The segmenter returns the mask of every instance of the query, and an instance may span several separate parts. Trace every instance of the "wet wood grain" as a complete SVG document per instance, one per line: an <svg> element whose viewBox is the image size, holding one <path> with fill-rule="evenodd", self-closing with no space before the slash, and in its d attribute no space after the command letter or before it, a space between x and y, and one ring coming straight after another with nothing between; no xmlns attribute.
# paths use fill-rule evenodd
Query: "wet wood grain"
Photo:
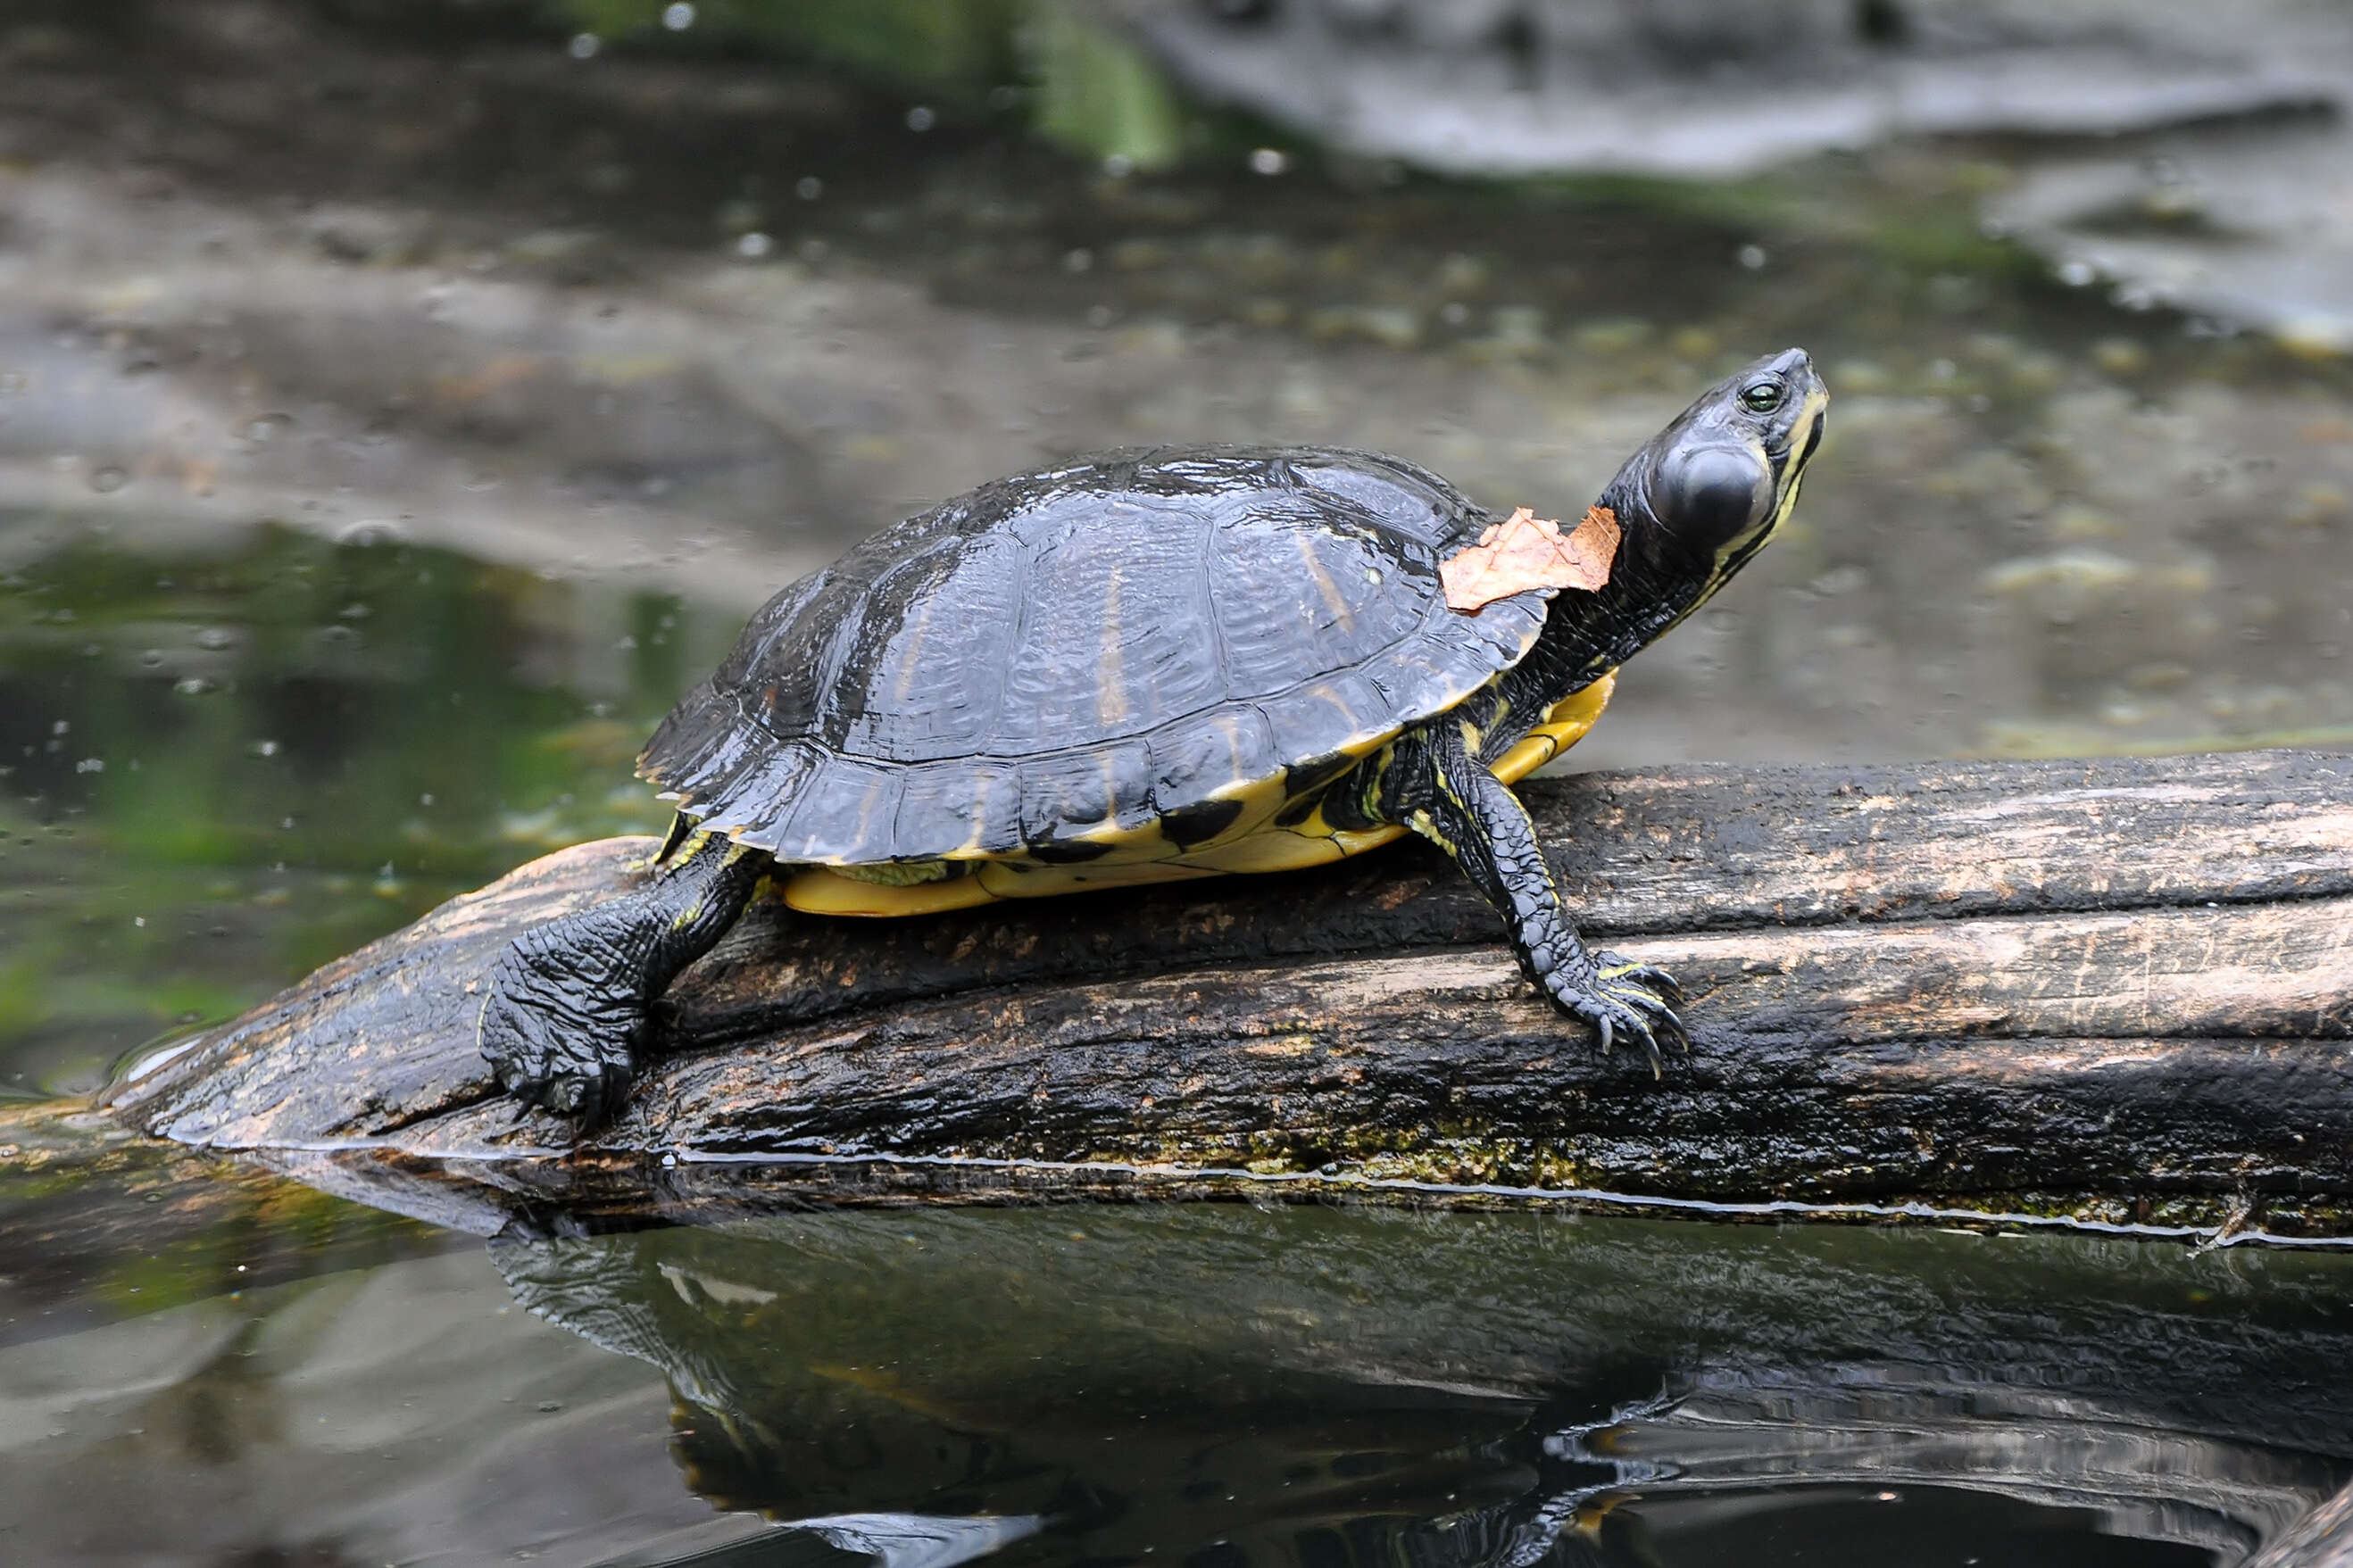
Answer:
<svg viewBox="0 0 2353 1568"><path fill-rule="evenodd" d="M324 970L137 1080L111 1107L131 1124L181 1142L358 1168L496 1168L499 1191L628 1212L745 1184L740 1161L805 1159L801 1184L977 1195L1229 1192L1251 1183L1494 1202L1530 1189L1704 1203L1989 1208L2125 1222L2327 1235L2353 1227L2353 758L2295 752L2191 758L1857 768L1693 768L1533 783L1525 791L1588 933L1683 979L1695 1048L1656 1077L1638 1056L1602 1057L1518 978L1490 913L1441 858L1408 846L1321 872L1237 879L892 921L825 921L765 904L674 989L659 1050L622 1116L582 1148L554 1118L516 1118L491 1087L472 1039L481 974L515 930L625 886L650 841L612 840L552 856Z"/></svg>
<svg viewBox="0 0 2353 1568"><path fill-rule="evenodd" d="M2353 1568L2353 1487L2348 1487L2314 1509L2274 1542L2248 1560L2243 1568Z"/></svg>

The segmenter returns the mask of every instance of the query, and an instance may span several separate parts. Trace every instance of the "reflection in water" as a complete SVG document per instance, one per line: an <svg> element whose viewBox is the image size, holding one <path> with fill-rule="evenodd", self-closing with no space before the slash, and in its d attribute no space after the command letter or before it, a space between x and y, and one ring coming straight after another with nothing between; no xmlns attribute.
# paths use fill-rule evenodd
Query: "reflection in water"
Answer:
<svg viewBox="0 0 2353 1568"><path fill-rule="evenodd" d="M2017 1388L1986 1389L1921 1381L1908 1369L1867 1366L1806 1369L1802 1376L1705 1372L1680 1383L1681 1392L1590 1431L1567 1431L1546 1439L1546 1451L1615 1464L1614 1489L1639 1490L1659 1522L1700 1531L1783 1506L1763 1493L1802 1484L1810 1491L1800 1506L1819 1506L1820 1490L1860 1500L1905 1499L1919 1487L1952 1488L2084 1517L2102 1534L2200 1548L2232 1561L2306 1511L2319 1470L2305 1457L2286 1457L2125 1418L2100 1403Z"/></svg>
<svg viewBox="0 0 2353 1568"><path fill-rule="evenodd" d="M847 1568L865 1561L893 1568L948 1568L988 1555L1039 1532L1045 1521L1033 1516L960 1518L879 1513L799 1519L784 1530L747 1534L738 1531L717 1530L702 1532L721 1538L713 1544L672 1536L659 1543L604 1561L600 1568Z"/></svg>
<svg viewBox="0 0 2353 1568"><path fill-rule="evenodd" d="M1729 599L1643 661L1584 760L2139 750L2352 734L2353 387L2342 357L2285 355L2232 324L2271 325L2306 352L2345 340L2342 125L2290 121L2049 148L1904 142L1735 184L1453 184L1255 145L1263 127L1202 121L1198 159L1134 178L1037 146L1008 121L803 62L643 48L617 34L588 59L498 5L39 0L0 30L0 1095L90 1088L110 1057L177 1018L222 1016L543 847L662 819L628 770L637 742L773 586L858 534L994 474L1124 441L1305 440L1399 450L1499 502L1582 493L1722 366L1791 341L1820 354L1842 402L1805 521ZM455 1255L237 1293L423 1242L262 1191L189 1218L180 1251L108 1219L19 1167L16 1240L0 1236L0 1551L100 1563L173 1547L201 1562L839 1563L1157 1559L1243 1564L2228 1563L2339 1479L2353 1448L2345 1261L2084 1243L1286 1211L842 1215L498 1248L518 1298L584 1340L494 1316ZM1324 12L1445 18L1454 6L1162 6L1168 26L1236 27L1255 53ZM682 1404L669 1443L704 1495L805 1526L746 1533L647 1467L663 1391L589 1340L658 1367ZM1766 58L1775 123L1819 120L1832 96ZM2260 43L2245 8L2179 7L2238 54ZM1869 5L1748 11L1884 21L1940 8ZM854 8L712 5L687 45L732 17ZM1389 46L1378 31L1310 63L1344 73ZM1546 55L1504 31L1474 43L1493 67ZM2296 74L2343 70L2343 53L2295 47ZM570 2L581 26L643 6ZM489 16L471 47L427 35ZM2186 77L2128 72L2144 101Z"/></svg>
<svg viewBox="0 0 2353 1568"><path fill-rule="evenodd" d="M2336 1488L2353 1444L2340 1260L2272 1255L2222 1258L2084 1240L1721 1229L1647 1223L1218 1207L1152 1211L856 1212L496 1247L494 1256L521 1304L602 1346L659 1366L677 1396L672 1447L691 1487L726 1509L761 1510L898 1567L974 1549L981 1531L1040 1521L1019 1561L1128 1560L1151 1552L1221 1565L1659 1563L1861 1561L2102 1563L2235 1563ZM845 1534L844 1516L893 1516L911 1535Z"/></svg>

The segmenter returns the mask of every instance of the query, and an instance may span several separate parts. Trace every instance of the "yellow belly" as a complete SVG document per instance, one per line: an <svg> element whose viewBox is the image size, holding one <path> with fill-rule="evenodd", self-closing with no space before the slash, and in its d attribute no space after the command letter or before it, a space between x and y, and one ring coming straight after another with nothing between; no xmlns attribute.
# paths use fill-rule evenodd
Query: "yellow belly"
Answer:
<svg viewBox="0 0 2353 1568"><path fill-rule="evenodd" d="M822 866L795 868L781 881L784 901L797 910L826 915L890 917L937 912L1007 899L1038 897L1230 874L1288 870L1335 861L1391 842L1409 831L1396 825L1361 831L1334 828L1324 823L1320 810L1294 826L1276 826L1268 820L1281 798L1271 794L1265 811L1247 814L1232 838L1187 850L1162 842L1163 854L1142 858L1131 854L1075 865L1052 865L1019 858L981 861L965 876L901 886L865 881ZM1588 731L1611 697L1615 671L1548 710L1541 721L1495 762L1493 772L1506 784L1515 783L1574 744Z"/></svg>

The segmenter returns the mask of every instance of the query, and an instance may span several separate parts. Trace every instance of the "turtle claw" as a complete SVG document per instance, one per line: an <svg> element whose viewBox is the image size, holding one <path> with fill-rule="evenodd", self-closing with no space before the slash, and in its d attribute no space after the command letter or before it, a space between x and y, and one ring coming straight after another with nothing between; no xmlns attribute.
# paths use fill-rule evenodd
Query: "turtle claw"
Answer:
<svg viewBox="0 0 2353 1568"><path fill-rule="evenodd" d="M548 1080L501 1083L516 1100L513 1121L520 1123L539 1111L574 1118L582 1131L590 1131L598 1123L577 1113L587 1096L582 1079L562 1078Z"/></svg>
<svg viewBox="0 0 2353 1568"><path fill-rule="evenodd" d="M1667 973L1654 966L1636 963L1607 952L1597 955L1583 982L1563 970L1546 977L1545 990L1560 1009L1595 1027L1603 1054L1609 1054L1621 1036L1640 1044L1656 1077L1663 1074L1662 1042L1691 1051L1690 1036L1672 1005L1685 1000L1682 989Z"/></svg>
<svg viewBox="0 0 2353 1568"><path fill-rule="evenodd" d="M527 1048L491 1055L500 1084L516 1098L518 1121L536 1109L573 1119L583 1133L602 1126L624 1101L634 1073L628 1057L597 1061L568 1048L557 1053L561 1059L550 1059ZM501 1037L485 1029L485 1042ZM500 1042L512 1044L512 1036Z"/></svg>
<svg viewBox="0 0 2353 1568"><path fill-rule="evenodd" d="M553 1111L572 1116L583 1131L601 1127L625 1097L629 1079L626 1071L608 1070L593 1075L566 1075L544 1086L542 1103Z"/></svg>
<svg viewBox="0 0 2353 1568"><path fill-rule="evenodd" d="M1609 953L1599 954L1597 962L1604 981L1632 981L1672 1005L1681 1005L1688 1000L1686 994L1672 974L1658 966L1633 963Z"/></svg>
<svg viewBox="0 0 2353 1568"><path fill-rule="evenodd" d="M573 1119L581 1133L595 1131L618 1110L635 1076L634 1041L643 1031L647 1008L632 986L602 991L579 984L549 959L548 947L533 932L513 944L495 967L479 1026L480 1047L501 1087L518 1098L519 1116L535 1108Z"/></svg>
<svg viewBox="0 0 2353 1568"><path fill-rule="evenodd" d="M635 1079L640 1046L663 1035L653 1016L662 994L679 971L709 950L748 901L770 861L764 854L708 835L629 893L530 928L509 943L490 972L478 1029L478 1045L501 1087L525 1103L575 1120L576 1134L591 1133L621 1110Z"/></svg>

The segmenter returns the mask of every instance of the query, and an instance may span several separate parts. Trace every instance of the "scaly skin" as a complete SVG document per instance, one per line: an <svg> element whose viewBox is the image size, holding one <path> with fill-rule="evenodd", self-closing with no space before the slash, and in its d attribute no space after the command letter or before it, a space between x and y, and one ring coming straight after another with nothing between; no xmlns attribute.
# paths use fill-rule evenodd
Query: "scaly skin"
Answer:
<svg viewBox="0 0 2353 1568"><path fill-rule="evenodd" d="M503 1087L526 1103L576 1117L585 1129L597 1126L618 1107L633 1078L650 1004L682 969L710 950L738 918L773 862L767 855L720 837L694 839L683 856L662 866L651 881L628 895L532 929L514 941L493 968L479 1028L479 1046Z"/></svg>
<svg viewBox="0 0 2353 1568"><path fill-rule="evenodd" d="M1551 871L1525 806L1483 760L1480 735L1466 721L1450 713L1401 736L1366 780L1369 796L1359 808L1366 818L1402 823L1448 853L1502 917L1525 972L1559 1009L1593 1026L1606 1052L1621 1034L1641 1044L1655 1072L1661 1070L1661 1039L1688 1047L1688 1037L1671 1005L1683 1000L1680 987L1665 972L1606 952L1589 952L1567 920Z"/></svg>
<svg viewBox="0 0 2353 1568"><path fill-rule="evenodd" d="M1406 826L1444 847L1503 917L1523 967L1558 1008L1593 1026L1605 1050L1622 1034L1641 1043L1657 1069L1662 1041L1689 1044L1674 1009L1682 993L1664 972L1585 947L1572 928L1525 810L1492 766L1553 707L1621 664L1697 608L1759 549L1794 506L1799 477L1821 438L1828 395L1806 355L1795 349L1763 358L1712 388L1622 466L1596 505L1619 521L1621 542L1604 585L1551 595L1535 647L1449 711L1424 718L1324 791L1316 803L1331 827ZM644 889L526 933L494 967L480 1028L481 1047L503 1084L529 1103L575 1115L589 1128L616 1109L631 1079L649 1004L682 968L714 944L774 863L766 853L703 836ZM687 726L751 721L701 706L681 708ZM1273 556L1250 570L1282 570Z"/></svg>

